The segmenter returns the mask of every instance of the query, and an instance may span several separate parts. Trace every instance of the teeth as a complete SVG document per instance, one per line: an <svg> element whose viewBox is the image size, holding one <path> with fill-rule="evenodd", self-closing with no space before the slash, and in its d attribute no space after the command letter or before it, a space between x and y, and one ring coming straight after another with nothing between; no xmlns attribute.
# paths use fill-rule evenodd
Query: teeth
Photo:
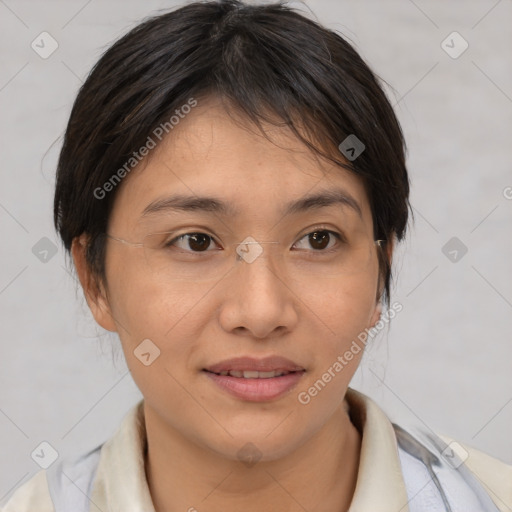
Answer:
<svg viewBox="0 0 512 512"><path fill-rule="evenodd" d="M252 379L258 379L258 378L262 379L278 377L290 373L286 371L270 371L266 372L252 371L244 371L233 370L229 371L225 371L219 372L219 375L226 376L230 376L239 378Z"/></svg>
<svg viewBox="0 0 512 512"><path fill-rule="evenodd" d="M272 371L268 372L253 372L255 373L259 373L258 378L270 378L283 375L285 374L285 372L281 372ZM244 372L244 376L245 378L245 374Z"/></svg>

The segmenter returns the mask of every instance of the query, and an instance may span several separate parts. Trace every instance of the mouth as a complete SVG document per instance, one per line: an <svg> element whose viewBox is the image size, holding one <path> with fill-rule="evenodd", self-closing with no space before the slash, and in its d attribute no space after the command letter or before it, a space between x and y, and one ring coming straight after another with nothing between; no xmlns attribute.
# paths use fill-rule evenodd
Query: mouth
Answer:
<svg viewBox="0 0 512 512"><path fill-rule="evenodd" d="M284 374L306 370L305 368L291 360L280 356L275 355L259 359L248 356L229 359L209 366L203 370L220 375L230 375L239 378L271 378L277 376L272 374Z"/></svg>
<svg viewBox="0 0 512 512"><path fill-rule="evenodd" d="M248 357L233 359L221 362L203 369L203 373L223 392L244 401L261 402L275 400L287 394L294 388L305 373L306 369L290 360L276 356L262 359L256 359Z"/></svg>
<svg viewBox="0 0 512 512"><path fill-rule="evenodd" d="M306 370L289 371L275 370L262 372L264 371L242 370L233 370L217 372L212 372L208 370L203 370L216 375L223 376L228 376L237 378L252 379L268 379L272 378L281 377L292 373L296 373L299 371L303 372Z"/></svg>

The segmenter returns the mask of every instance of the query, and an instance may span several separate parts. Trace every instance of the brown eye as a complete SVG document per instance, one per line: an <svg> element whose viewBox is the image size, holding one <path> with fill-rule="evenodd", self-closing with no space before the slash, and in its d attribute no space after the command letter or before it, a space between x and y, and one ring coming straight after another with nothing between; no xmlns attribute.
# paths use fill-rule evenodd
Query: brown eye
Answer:
<svg viewBox="0 0 512 512"><path fill-rule="evenodd" d="M316 231L318 232L313 232L308 235L310 244L313 249L318 250L324 249L328 246L331 239L331 234L327 231Z"/></svg>
<svg viewBox="0 0 512 512"><path fill-rule="evenodd" d="M212 237L204 233L187 233L180 236L169 242L168 246L175 246L183 250L190 252L205 252L211 250L213 239Z"/></svg>
<svg viewBox="0 0 512 512"><path fill-rule="evenodd" d="M211 237L205 234L199 233L190 234L188 240L189 247L194 251L203 251L207 250L211 243Z"/></svg>
<svg viewBox="0 0 512 512"><path fill-rule="evenodd" d="M324 251L327 249L331 249L335 245L336 239L341 240L341 235L329 230L324 229L311 232L302 237L294 246L296 249L303 250Z"/></svg>

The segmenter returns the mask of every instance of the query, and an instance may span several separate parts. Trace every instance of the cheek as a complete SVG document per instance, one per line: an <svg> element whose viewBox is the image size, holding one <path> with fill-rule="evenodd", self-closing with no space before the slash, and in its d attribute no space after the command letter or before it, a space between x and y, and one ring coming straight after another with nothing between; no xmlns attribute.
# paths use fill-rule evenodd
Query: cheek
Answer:
<svg viewBox="0 0 512 512"><path fill-rule="evenodd" d="M357 276L346 276L336 284L328 280L316 282L314 290L303 288L297 289L296 293L304 305L304 311L314 319L329 334L331 338L339 340L338 344L368 327L370 323L377 304L376 298L377 288L377 271L372 270L368 272Z"/></svg>
<svg viewBox="0 0 512 512"><path fill-rule="evenodd" d="M145 272L137 270L137 265L128 266L128 262L118 261L111 264L108 277L110 296L110 305L112 313L119 328L119 334L124 350L128 365L136 369L140 363L134 353L143 340L150 339L160 352L159 359L167 365L178 366L178 360L183 368L185 357L194 349L202 323L201 318L208 314L204 308L206 303L205 299L213 285L178 282L165 284L162 280L153 278Z"/></svg>
<svg viewBox="0 0 512 512"><path fill-rule="evenodd" d="M119 281L115 291L117 299L113 307L118 323L123 325L119 333L126 361L135 382L146 399L154 400L168 410L180 410L190 406L190 398L182 386L186 387L192 373L198 369L190 367L198 348L204 322L200 317L205 317L204 302L205 290L196 288L187 291L182 284L167 288L149 280L138 280L132 275L130 279Z"/></svg>
<svg viewBox="0 0 512 512"><path fill-rule="evenodd" d="M357 369L364 352L367 336L367 330L372 326L372 318L377 307L376 294L377 273L372 272L358 277L345 278L338 287L326 286L323 294L319 289L308 295L304 289L300 291L304 304L303 312L310 318L309 324L311 331L308 337L314 342L313 368L308 380L309 386L320 379L328 384L322 394L321 402L328 402L338 394L340 390L346 387Z"/></svg>

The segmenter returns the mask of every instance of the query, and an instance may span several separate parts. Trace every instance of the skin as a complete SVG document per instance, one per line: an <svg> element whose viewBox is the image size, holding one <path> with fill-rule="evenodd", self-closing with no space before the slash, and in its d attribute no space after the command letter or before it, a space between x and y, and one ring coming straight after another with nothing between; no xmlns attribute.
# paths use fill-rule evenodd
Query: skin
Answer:
<svg viewBox="0 0 512 512"><path fill-rule="evenodd" d="M155 508L159 512L194 510L223 511L348 511L357 480L361 435L349 418L345 392L362 356L363 350L306 406L297 401L298 392L306 390L347 350L359 333L379 320L379 273L375 246L364 272L333 277L291 279L265 256L241 265L221 279L194 283L170 280L154 273L147 264L143 249L108 240L106 258L106 282L99 286L84 261L86 235L76 238L71 252L90 308L99 325L119 334L125 356L135 382L143 394L148 446L146 473ZM294 243L305 229L320 223L336 228L340 205L284 218L280 212L286 202L339 185L361 205L362 219L345 207L346 218L372 238L372 219L368 199L360 179L347 171L313 157L304 145L283 128L264 125L273 142L227 115L218 100L203 100L152 153L150 159L127 176L118 190L109 225L109 233L129 241L141 241L146 233L172 220L184 232L206 231L222 239L232 236L239 242L249 235L262 242L288 238ZM228 395L207 378L202 368L232 357L249 356L259 358L275 354L286 357L307 369L297 387L281 398L261 403L249 402ZM240 213L227 217L207 212L168 214L141 221L141 213L150 202L176 193L214 196L233 203ZM147 367L133 354L136 347L147 337L160 349L160 356ZM253 443L261 457L256 464L245 464L237 454L246 443Z"/></svg>

